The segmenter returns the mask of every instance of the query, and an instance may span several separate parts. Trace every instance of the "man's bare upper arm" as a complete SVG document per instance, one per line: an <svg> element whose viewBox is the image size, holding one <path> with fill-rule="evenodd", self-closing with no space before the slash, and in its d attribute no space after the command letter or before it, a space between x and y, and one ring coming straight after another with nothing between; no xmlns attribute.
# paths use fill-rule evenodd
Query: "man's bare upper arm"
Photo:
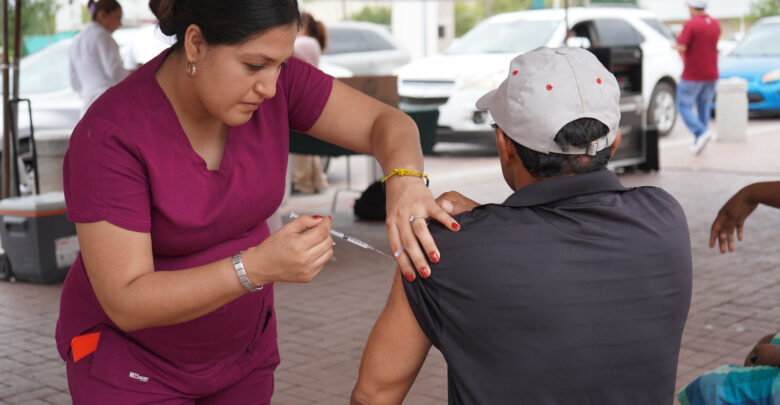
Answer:
<svg viewBox="0 0 780 405"><path fill-rule="evenodd" d="M420 328L408 302L399 272L397 270L387 304L377 320L367 343L361 364L359 378L353 394L353 404L369 403L371 404L400 403L409 390L425 359L432 344Z"/></svg>

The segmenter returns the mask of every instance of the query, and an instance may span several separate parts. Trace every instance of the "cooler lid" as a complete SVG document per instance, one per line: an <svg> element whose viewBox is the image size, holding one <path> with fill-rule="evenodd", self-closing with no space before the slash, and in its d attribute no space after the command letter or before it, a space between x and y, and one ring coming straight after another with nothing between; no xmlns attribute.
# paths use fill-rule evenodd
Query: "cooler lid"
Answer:
<svg viewBox="0 0 780 405"><path fill-rule="evenodd" d="M55 191L37 195L13 197L0 200L0 214L11 214L14 212L46 212L64 210L66 206L65 203L64 192L60 191Z"/></svg>

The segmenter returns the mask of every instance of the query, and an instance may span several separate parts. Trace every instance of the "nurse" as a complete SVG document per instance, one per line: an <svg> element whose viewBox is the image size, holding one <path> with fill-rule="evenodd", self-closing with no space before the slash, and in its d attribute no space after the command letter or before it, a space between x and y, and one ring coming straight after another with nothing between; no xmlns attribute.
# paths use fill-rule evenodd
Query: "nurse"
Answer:
<svg viewBox="0 0 780 405"><path fill-rule="evenodd" d="M69 63L70 83L72 88L79 93L83 103L82 116L94 100L98 97L107 89L117 83L128 75L129 71L124 69L118 46L111 35L114 31L120 27L123 12L120 4L115 0L89 0L88 9L92 18L76 36L69 49Z"/></svg>
<svg viewBox="0 0 780 405"><path fill-rule="evenodd" d="M103 94L86 113L72 134L63 169L68 218L76 224L81 251L64 282L56 334L59 353L66 362L69 388L75 404L136 403L187 404L268 404L273 390L273 372L279 363L273 297L273 282L309 283L333 255L330 217L301 215L270 235L266 222L283 200L290 128L362 153L374 154L386 174L387 224L390 246L402 271L409 277L431 275L426 258L440 255L426 227L413 227L410 218L430 217L456 231L458 224L436 204L426 185L418 131L410 117L345 85L291 55L301 20L296 0L151 0L149 5L159 20L162 33L176 36L176 43Z"/></svg>

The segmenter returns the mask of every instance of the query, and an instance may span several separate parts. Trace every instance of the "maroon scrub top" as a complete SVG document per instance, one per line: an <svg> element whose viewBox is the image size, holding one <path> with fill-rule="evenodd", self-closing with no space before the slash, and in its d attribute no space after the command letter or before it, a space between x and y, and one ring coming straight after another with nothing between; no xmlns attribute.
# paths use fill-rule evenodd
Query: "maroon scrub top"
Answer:
<svg viewBox="0 0 780 405"><path fill-rule="evenodd" d="M294 58L281 68L275 97L265 100L247 123L229 129L220 169L208 171L204 160L193 150L169 102L154 76L170 49L165 51L99 97L73 131L63 165L64 187L68 218L77 224L104 220L130 231L150 233L156 271L173 271L198 266L229 257L241 250L255 246L270 235L265 220L275 212L283 199L290 128L303 132L310 129L323 111L331 90L333 78ZM90 375L120 387L148 392L178 391L191 395L208 394L261 367L273 370L279 361L271 284L258 293L247 294L205 316L181 324L150 328L128 333L121 332L108 317L97 300L79 254L64 283L56 332L58 352L66 360L71 339L88 331L102 331Z"/></svg>

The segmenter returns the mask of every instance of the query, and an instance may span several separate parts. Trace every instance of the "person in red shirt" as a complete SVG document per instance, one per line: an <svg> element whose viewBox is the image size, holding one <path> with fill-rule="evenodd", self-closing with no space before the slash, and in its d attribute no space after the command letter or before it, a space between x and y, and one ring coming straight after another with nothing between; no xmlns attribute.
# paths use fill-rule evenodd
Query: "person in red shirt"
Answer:
<svg viewBox="0 0 780 405"><path fill-rule="evenodd" d="M677 88L677 108L685 124L693 133L695 137L692 152L697 155L702 152L712 135L708 128L710 113L715 92L715 85L718 78L717 51L717 44L721 31L718 20L706 14L705 9L709 0L688 0L687 4L690 10L691 18L685 25L675 45L684 61L684 68L681 80Z"/></svg>

